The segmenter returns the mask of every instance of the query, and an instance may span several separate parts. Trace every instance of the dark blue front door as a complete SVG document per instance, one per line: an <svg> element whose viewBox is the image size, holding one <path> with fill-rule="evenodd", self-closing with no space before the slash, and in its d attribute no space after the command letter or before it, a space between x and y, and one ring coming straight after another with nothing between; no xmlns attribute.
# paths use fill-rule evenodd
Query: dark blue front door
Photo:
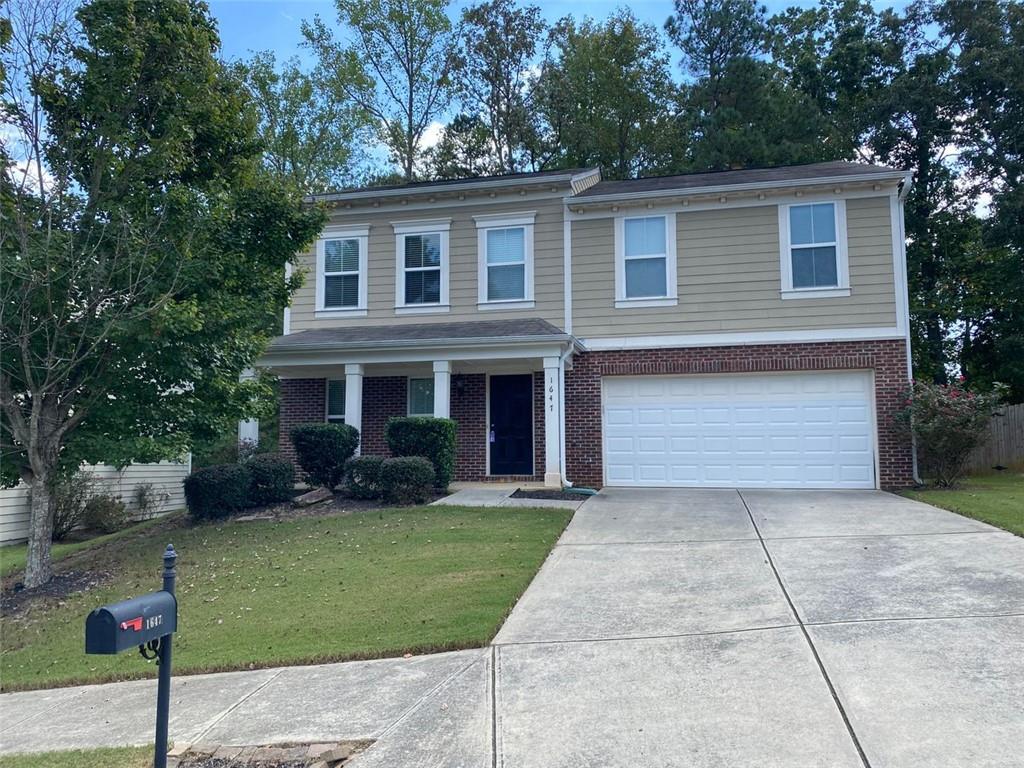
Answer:
<svg viewBox="0 0 1024 768"><path fill-rule="evenodd" d="M490 415L490 475L533 475L533 374L520 375L498 375L490 377L489 411Z"/></svg>

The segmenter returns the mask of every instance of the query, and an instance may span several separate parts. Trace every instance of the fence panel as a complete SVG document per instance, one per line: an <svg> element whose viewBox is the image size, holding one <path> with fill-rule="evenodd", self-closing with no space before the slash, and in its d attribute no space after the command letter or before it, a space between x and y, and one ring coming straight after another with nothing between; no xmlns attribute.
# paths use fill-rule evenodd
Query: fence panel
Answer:
<svg viewBox="0 0 1024 768"><path fill-rule="evenodd" d="M968 467L973 470L989 469L995 466L1009 466L1016 463L1024 462L1024 403L1002 407L999 415L993 417L989 426L989 435L987 441L972 454Z"/></svg>

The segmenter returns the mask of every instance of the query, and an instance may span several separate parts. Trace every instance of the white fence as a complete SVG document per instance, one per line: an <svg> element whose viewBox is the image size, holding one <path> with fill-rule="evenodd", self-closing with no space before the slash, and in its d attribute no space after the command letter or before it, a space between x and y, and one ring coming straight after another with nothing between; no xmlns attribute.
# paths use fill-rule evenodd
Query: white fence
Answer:
<svg viewBox="0 0 1024 768"><path fill-rule="evenodd" d="M977 470L989 469L995 466L1007 466L1024 462L1024 403L1004 407L991 419L987 441L972 454L969 463L970 469Z"/></svg>
<svg viewBox="0 0 1024 768"><path fill-rule="evenodd" d="M155 509L157 514L184 507L183 479L189 474L191 462L190 458L180 462L163 462L148 464L132 464L122 470L106 465L95 465L86 467L102 485L101 490L120 497L134 515L133 519L140 519L135 510L135 489L142 485L151 484L158 503ZM10 543L25 540L28 534L29 520L29 495L27 486L20 484L12 489L0 489L0 543Z"/></svg>

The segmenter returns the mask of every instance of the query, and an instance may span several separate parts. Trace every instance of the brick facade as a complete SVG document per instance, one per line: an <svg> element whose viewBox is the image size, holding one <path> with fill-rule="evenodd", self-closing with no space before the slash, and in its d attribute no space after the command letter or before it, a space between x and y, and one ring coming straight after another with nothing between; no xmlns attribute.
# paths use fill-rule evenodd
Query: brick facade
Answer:
<svg viewBox="0 0 1024 768"><path fill-rule="evenodd" d="M874 370L880 482L883 488L903 487L913 483L912 447L895 429L892 420L899 407L899 395L907 385L906 347L903 340L864 341L590 352L575 356L572 369L566 376L566 456L568 478L576 485L599 487L603 484L601 380L603 376L658 374L719 374L791 371Z"/></svg>
<svg viewBox="0 0 1024 768"><path fill-rule="evenodd" d="M487 479L486 452L488 426L486 420L486 376L482 374L455 374L451 380L451 416L458 424L455 480L460 481L482 481ZM384 427L389 417L407 415L407 378L400 376L387 377L364 377L361 452L367 455L390 455L384 439ZM279 451L293 460L296 456L289 437L291 428L298 424L324 421L326 412L326 379L282 379L280 383L280 416ZM543 478L544 452L543 372L534 374L535 474L527 479Z"/></svg>

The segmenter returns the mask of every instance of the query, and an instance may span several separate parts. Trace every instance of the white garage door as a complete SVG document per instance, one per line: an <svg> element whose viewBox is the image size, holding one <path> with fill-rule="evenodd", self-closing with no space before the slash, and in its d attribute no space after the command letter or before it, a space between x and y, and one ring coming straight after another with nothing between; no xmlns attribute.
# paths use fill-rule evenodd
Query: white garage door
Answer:
<svg viewBox="0 0 1024 768"><path fill-rule="evenodd" d="M874 431L871 401L871 378L869 373L840 372L755 375L611 377L603 378L603 423L606 484L614 486L654 486L874 488Z"/></svg>

